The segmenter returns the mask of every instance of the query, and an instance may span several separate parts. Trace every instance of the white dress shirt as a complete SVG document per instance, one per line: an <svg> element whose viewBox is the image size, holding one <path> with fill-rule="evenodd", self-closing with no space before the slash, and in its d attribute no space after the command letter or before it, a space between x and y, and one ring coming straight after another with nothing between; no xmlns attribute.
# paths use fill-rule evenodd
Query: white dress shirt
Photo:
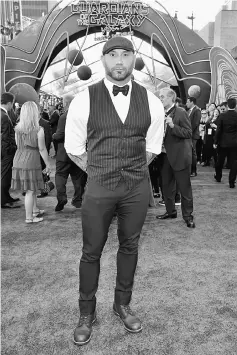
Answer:
<svg viewBox="0 0 237 355"><path fill-rule="evenodd" d="M87 131L87 125L90 112L90 100L89 91L88 87L86 89L77 94L71 103L68 111L65 130L65 148L67 153L77 156L81 155L86 151ZM164 130L164 109L160 99L156 97L153 93L147 90L148 99L150 111L151 123L148 129L146 139L146 151L157 155L161 153L161 149ZM130 80L129 84L129 91L127 97L120 92L117 96L113 95L112 90L114 84L105 78L104 81L105 85L109 92L112 101L120 119L124 124L129 110L132 84Z"/></svg>
<svg viewBox="0 0 237 355"><path fill-rule="evenodd" d="M7 110L2 106L0 106L0 108L8 114Z"/></svg>
<svg viewBox="0 0 237 355"><path fill-rule="evenodd" d="M189 109L188 115L190 116L192 112L193 108L194 110L195 104L193 107Z"/></svg>

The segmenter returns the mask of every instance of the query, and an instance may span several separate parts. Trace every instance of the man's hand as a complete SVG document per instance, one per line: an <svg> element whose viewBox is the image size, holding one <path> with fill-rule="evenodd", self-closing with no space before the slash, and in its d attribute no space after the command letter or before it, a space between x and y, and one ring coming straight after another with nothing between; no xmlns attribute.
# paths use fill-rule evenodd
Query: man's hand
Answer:
<svg viewBox="0 0 237 355"><path fill-rule="evenodd" d="M82 154L83 155L77 156L73 155L69 153L67 153L70 159L78 166L84 171L86 172L87 170L87 154L86 152Z"/></svg>
<svg viewBox="0 0 237 355"><path fill-rule="evenodd" d="M210 124L211 128L213 128L215 131L217 129L217 125L213 123Z"/></svg>
<svg viewBox="0 0 237 355"><path fill-rule="evenodd" d="M216 149L217 149L217 145L215 144L213 144L213 148Z"/></svg>
<svg viewBox="0 0 237 355"><path fill-rule="evenodd" d="M164 119L166 120L166 124L170 126L170 128L173 128L174 126L172 119L170 116L168 116Z"/></svg>
<svg viewBox="0 0 237 355"><path fill-rule="evenodd" d="M146 151L147 162L148 166L153 160L156 156L157 155L150 152L148 152Z"/></svg>

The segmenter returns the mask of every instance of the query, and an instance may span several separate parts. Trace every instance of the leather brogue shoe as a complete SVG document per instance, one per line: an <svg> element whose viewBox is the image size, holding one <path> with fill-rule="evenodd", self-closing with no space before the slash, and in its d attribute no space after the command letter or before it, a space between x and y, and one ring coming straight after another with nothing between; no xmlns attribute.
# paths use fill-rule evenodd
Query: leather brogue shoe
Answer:
<svg viewBox="0 0 237 355"><path fill-rule="evenodd" d="M196 177L197 175L197 173L196 172L192 172L190 175L190 177Z"/></svg>
<svg viewBox="0 0 237 355"><path fill-rule="evenodd" d="M234 182L230 182L229 185L230 188L235 188L235 183Z"/></svg>
<svg viewBox="0 0 237 355"><path fill-rule="evenodd" d="M128 305L119 305L114 303L113 306L113 310L115 314L115 315L119 316L122 321L124 324L125 329L129 332L133 333L137 333L141 331L142 329L141 321L136 317L130 308L130 306Z"/></svg>
<svg viewBox="0 0 237 355"><path fill-rule="evenodd" d="M195 228L195 224L193 220L193 217L192 217L185 219L185 222L188 228Z"/></svg>
<svg viewBox="0 0 237 355"><path fill-rule="evenodd" d="M87 315L89 314L81 314L80 317L79 322L74 332L74 343L77 345L81 346L86 344L90 341L92 334L92 326L96 320L96 314L94 311L94 313Z"/></svg>
<svg viewBox="0 0 237 355"><path fill-rule="evenodd" d="M58 212L63 210L65 205L66 205L68 201L66 200L62 201L58 202L58 203L55 208L55 211Z"/></svg>
<svg viewBox="0 0 237 355"><path fill-rule="evenodd" d="M156 216L157 219L162 219L160 220L168 219L177 218L177 211L173 211L170 215L167 211L165 214L159 215Z"/></svg>

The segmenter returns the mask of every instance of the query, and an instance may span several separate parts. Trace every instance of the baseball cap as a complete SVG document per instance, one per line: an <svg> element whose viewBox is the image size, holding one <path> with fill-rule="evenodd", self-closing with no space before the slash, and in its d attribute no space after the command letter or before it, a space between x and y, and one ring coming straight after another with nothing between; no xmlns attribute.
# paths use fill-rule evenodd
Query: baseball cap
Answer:
<svg viewBox="0 0 237 355"><path fill-rule="evenodd" d="M115 36L108 40L105 44L102 51L103 55L104 55L115 49L123 49L128 51L132 51L134 54L134 48L132 42L128 39L124 37L120 36Z"/></svg>

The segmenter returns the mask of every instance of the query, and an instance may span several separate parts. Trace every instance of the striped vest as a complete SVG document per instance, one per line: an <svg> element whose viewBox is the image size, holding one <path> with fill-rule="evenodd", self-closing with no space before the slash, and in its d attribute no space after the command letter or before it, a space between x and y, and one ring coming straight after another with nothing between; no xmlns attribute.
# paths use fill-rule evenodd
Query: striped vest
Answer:
<svg viewBox="0 0 237 355"><path fill-rule="evenodd" d="M96 181L101 185L110 190L114 190L122 177L127 185L128 189L131 189L146 177L148 177L148 168L146 158L146 137L147 131L151 123L150 111L146 89L135 82L132 82L132 87L129 111L124 124L121 120L117 113L103 80L89 87L90 101L90 112L87 126L88 148L88 164L87 168L88 178Z"/></svg>

